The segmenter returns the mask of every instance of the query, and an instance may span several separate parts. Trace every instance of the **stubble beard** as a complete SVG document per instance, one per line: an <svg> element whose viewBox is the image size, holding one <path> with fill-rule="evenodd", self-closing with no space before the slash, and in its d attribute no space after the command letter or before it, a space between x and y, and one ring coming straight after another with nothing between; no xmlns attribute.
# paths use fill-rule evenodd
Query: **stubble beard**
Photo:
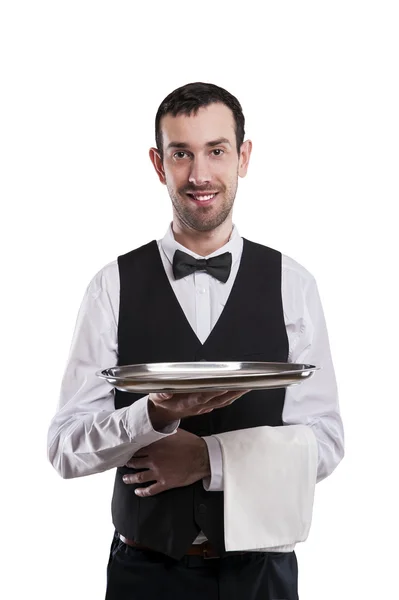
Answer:
<svg viewBox="0 0 399 600"><path fill-rule="evenodd" d="M193 204L191 208L189 201L187 197L184 201L167 185L168 191L175 211L178 217L184 225L197 231L210 231L215 229L221 225L228 217L232 211L237 189L237 181L235 186L231 186L226 188L225 192L221 191L218 193L224 195L224 199L222 204L216 213L213 205L201 207ZM216 201L220 201L219 197Z"/></svg>

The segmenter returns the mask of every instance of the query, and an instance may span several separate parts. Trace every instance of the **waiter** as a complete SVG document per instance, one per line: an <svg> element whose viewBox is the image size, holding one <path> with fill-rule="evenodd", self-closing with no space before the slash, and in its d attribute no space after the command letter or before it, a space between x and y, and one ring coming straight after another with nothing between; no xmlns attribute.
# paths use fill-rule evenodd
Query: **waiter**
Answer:
<svg viewBox="0 0 399 600"><path fill-rule="evenodd" d="M106 600L188 599L193 600L294 600L298 598L295 544L306 539L310 525L315 482L328 477L343 457L343 430L325 320L315 279L303 266L274 249L242 238L231 218L239 177L246 176L252 148L251 140L244 141L244 118L239 100L214 84L192 83L172 91L161 104L156 115L156 148L150 148L150 160L172 199L173 220L162 239L137 248L104 267L91 281L81 306L63 382L58 410L50 425L48 443L50 461L63 478L79 477L117 468L111 509L115 530L107 571ZM145 395L117 391L94 373L111 365L202 360L296 362L321 366L309 381L287 388L238 392Z"/></svg>

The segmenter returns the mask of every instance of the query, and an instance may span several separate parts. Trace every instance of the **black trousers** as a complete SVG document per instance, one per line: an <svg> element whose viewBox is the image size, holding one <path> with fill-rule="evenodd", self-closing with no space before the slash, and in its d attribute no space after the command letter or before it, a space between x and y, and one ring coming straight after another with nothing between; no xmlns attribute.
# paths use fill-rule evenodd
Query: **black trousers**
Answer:
<svg viewBox="0 0 399 600"><path fill-rule="evenodd" d="M205 559L200 556L185 556L180 560L176 560L156 551L149 551L131 547L123 543L115 531L107 571L107 588L105 600L298 600L297 582L298 578L297 563L295 552L284 553L264 552L248 552L242 555L234 554L221 558Z"/></svg>

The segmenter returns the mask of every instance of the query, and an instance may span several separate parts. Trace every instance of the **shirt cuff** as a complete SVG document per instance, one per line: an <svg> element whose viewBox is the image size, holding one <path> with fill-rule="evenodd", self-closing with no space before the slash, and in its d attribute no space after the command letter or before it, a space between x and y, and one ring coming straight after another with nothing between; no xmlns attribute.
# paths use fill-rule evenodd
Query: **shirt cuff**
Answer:
<svg viewBox="0 0 399 600"><path fill-rule="evenodd" d="M147 446L176 432L180 424L180 420L176 420L161 430L159 431L154 429L149 416L148 407L149 396L147 395L132 404L127 412L126 426L126 430L132 442L134 442L141 447Z"/></svg>
<svg viewBox="0 0 399 600"><path fill-rule="evenodd" d="M211 476L203 478L203 486L206 491L223 491L223 465L221 445L218 439L212 436L206 436L202 438L207 443L210 464Z"/></svg>

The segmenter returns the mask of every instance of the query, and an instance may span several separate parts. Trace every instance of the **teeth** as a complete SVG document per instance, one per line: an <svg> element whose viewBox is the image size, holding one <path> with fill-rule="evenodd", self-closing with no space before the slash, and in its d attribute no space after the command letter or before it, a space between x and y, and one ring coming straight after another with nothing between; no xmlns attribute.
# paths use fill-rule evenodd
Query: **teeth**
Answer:
<svg viewBox="0 0 399 600"><path fill-rule="evenodd" d="M214 197L217 194L210 194L212 195L202 196L197 196L193 195L194 198L199 201L206 201Z"/></svg>

